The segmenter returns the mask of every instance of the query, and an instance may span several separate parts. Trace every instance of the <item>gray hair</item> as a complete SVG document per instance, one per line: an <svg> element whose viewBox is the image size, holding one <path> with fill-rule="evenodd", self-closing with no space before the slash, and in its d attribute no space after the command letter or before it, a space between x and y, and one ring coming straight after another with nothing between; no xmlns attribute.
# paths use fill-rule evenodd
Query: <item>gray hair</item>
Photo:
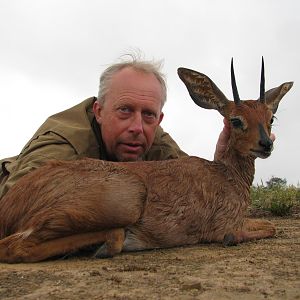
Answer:
<svg viewBox="0 0 300 300"><path fill-rule="evenodd" d="M163 107L166 101L167 95L167 90L165 76L161 71L162 61L148 61L142 60L134 55L133 54L124 55L130 58L124 59L120 62L112 65L105 69L100 78L99 90L98 95L98 101L103 104L106 95L109 90L112 78L117 72L125 68L130 67L143 72L152 74L156 77L159 82L161 86L163 95L161 99L162 103L161 107Z"/></svg>

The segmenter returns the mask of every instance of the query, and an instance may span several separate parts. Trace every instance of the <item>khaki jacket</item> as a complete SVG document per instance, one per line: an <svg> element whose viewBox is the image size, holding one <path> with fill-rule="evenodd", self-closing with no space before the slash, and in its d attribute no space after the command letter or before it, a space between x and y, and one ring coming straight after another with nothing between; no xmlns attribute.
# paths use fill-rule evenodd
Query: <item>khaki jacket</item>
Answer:
<svg viewBox="0 0 300 300"><path fill-rule="evenodd" d="M100 129L95 121L92 109L93 104L96 98L92 97L71 108L50 117L46 120L29 141L18 156L4 159L0 161L0 200L13 184L24 175L40 166L47 161L52 159L67 160L74 160L86 157L107 160L105 152L105 148L102 141ZM178 146L170 136L159 127L157 130L154 142L148 153L145 155L144 160L163 160L176 158L187 155Z"/></svg>

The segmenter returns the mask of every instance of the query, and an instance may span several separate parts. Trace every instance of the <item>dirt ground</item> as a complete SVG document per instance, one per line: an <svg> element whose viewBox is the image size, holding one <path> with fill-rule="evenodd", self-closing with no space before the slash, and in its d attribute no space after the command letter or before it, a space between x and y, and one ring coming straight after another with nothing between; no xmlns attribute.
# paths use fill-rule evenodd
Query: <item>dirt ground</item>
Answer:
<svg viewBox="0 0 300 300"><path fill-rule="evenodd" d="M271 218L278 228L276 238L257 241L226 248L218 244L210 244L126 254L122 254L111 259L93 259L85 257L75 257L32 264L20 264L14 265L0 264L0 299L174 299L300 299L300 217L287 218L289 219Z"/></svg>

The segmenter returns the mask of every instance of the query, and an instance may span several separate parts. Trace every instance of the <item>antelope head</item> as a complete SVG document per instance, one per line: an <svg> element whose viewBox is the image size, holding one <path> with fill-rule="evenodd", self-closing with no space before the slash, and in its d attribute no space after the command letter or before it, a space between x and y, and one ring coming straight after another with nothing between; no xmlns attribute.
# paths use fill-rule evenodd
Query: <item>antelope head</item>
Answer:
<svg viewBox="0 0 300 300"><path fill-rule="evenodd" d="M231 81L234 101L230 101L226 97L209 77L196 71L184 68L178 68L178 74L180 78L186 86L191 97L196 104L203 108L217 110L225 118L230 122L231 132L229 145L242 156L250 155L256 157L265 158L269 156L273 148L273 142L270 138L271 128L275 114L277 110L279 103L285 94L289 91L294 82L287 82L265 92L264 62L262 58L260 93L258 100L241 100L237 89L232 59L231 64Z"/></svg>

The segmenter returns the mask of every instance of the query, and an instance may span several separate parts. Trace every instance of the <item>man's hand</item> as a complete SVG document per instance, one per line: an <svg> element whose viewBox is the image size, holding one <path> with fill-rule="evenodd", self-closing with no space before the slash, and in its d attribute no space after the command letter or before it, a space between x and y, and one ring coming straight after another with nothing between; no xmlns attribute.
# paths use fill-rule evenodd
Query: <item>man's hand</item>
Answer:
<svg viewBox="0 0 300 300"><path fill-rule="evenodd" d="M223 130L221 132L218 139L214 156L214 160L221 160L227 148L230 135L230 126L228 120L224 118L223 122L224 124ZM270 139L274 142L276 138L274 134L272 132L270 135Z"/></svg>
<svg viewBox="0 0 300 300"><path fill-rule="evenodd" d="M228 143L230 135L230 126L228 120L224 118L223 121L224 125L223 129L220 134L217 142L214 156L214 160L220 160L223 156L227 148Z"/></svg>

